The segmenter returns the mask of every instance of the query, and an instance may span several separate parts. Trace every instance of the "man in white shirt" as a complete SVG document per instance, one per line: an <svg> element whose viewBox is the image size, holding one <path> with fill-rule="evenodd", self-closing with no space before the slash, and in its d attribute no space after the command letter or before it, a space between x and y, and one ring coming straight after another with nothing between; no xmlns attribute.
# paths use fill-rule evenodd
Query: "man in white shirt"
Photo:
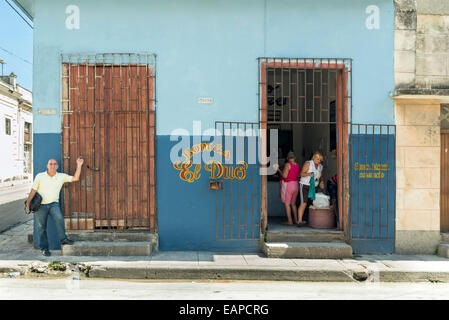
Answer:
<svg viewBox="0 0 449 320"><path fill-rule="evenodd" d="M73 244L73 241L67 238L64 226L64 220L59 203L59 197L60 191L64 183L69 182L74 182L79 181L82 166L84 161L82 158L77 158L77 167L74 176L57 172L58 164L55 159L50 159L47 164L47 171L38 174L35 179L27 200L26 205L28 212L31 200L37 192L42 196L42 200L40 208L35 214L37 230L37 236L41 252L45 256L51 256L48 245L47 226L48 215L52 216L56 226L58 237L62 244Z"/></svg>

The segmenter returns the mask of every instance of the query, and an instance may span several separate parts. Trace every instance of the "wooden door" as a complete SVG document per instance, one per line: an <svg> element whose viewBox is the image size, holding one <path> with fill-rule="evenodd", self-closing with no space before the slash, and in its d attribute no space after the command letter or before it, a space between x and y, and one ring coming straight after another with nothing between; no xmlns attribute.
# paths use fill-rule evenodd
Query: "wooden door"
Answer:
<svg viewBox="0 0 449 320"><path fill-rule="evenodd" d="M80 182L66 185L64 195L64 215L66 219L66 228L75 230L112 229L140 229L155 230L155 173L154 142L153 77L151 67L145 65L63 64L63 100L68 101L63 106L63 165L64 171L73 175L76 167L76 160L79 155L85 159Z"/></svg>
<svg viewBox="0 0 449 320"><path fill-rule="evenodd" d="M449 129L443 130L442 128L441 133L441 160L440 183L440 227L442 232L449 232Z"/></svg>

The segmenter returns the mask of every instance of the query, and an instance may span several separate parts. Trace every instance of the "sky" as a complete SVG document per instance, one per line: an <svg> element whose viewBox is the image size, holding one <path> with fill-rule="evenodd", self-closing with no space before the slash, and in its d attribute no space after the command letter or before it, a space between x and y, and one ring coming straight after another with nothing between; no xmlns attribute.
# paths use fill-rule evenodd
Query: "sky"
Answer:
<svg viewBox="0 0 449 320"><path fill-rule="evenodd" d="M33 51L33 30L8 4L5 0L0 0L0 59L7 63L3 67L3 74L8 75L12 72L17 75L17 83L27 89L32 90L32 73ZM16 9L28 22L32 26L33 24L18 7L15 6L12 0L7 1L16 8ZM2 71L0 66L0 76Z"/></svg>

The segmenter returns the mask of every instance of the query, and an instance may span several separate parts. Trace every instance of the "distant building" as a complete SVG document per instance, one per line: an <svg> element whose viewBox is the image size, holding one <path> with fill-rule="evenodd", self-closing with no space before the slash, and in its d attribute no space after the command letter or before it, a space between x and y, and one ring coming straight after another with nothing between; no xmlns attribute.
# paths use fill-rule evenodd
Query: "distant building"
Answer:
<svg viewBox="0 0 449 320"><path fill-rule="evenodd" d="M32 180L33 175L32 156L33 135L32 132L33 127L32 104L32 93L26 89L17 84L16 80L17 76L13 73L7 76L0 76L0 147L2 155L0 158L0 186L7 186Z"/></svg>

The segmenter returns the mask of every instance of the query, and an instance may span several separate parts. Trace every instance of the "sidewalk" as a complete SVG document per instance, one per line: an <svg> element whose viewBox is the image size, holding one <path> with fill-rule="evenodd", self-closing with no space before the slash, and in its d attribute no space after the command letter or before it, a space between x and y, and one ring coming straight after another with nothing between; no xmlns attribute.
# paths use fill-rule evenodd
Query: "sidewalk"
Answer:
<svg viewBox="0 0 449 320"><path fill-rule="evenodd" d="M82 278L151 279L169 279L192 280L198 279L221 280L277 280L330 282L328 281L347 282L364 281L371 282L449 282L449 259L431 255L367 255L357 256L352 259L328 260L286 259L268 259L260 253L222 253L197 251L189 252L158 252L148 257L75 257L61 256L61 251L52 251L52 256L44 257L27 240L27 235L32 233L33 221L30 221L0 234L0 274L18 276L17 272L26 276L57 276L78 275ZM50 261L60 261L65 263L67 271L55 271L48 267Z"/></svg>

